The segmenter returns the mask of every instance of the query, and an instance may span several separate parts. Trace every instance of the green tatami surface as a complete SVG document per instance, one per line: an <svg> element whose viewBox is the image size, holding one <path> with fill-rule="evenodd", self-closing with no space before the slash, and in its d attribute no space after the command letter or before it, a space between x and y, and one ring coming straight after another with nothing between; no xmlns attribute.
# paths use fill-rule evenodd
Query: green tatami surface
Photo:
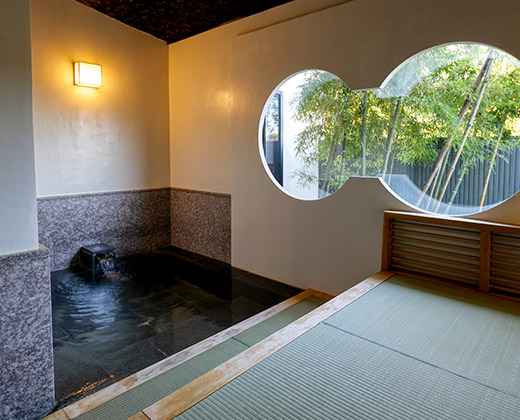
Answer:
<svg viewBox="0 0 520 420"><path fill-rule="evenodd" d="M520 419L520 381L518 352L520 348L520 304L476 293L398 276L394 276L260 363L180 416L184 419L454 419Z"/></svg>
<svg viewBox="0 0 520 420"><path fill-rule="evenodd" d="M396 419L455 419L460 420L491 419L517 419L520 412L520 400L516 398L466 379L389 349L351 335L331 326L322 323L258 364L236 379L182 414L177 418L194 420L211 419L225 420L232 419Z"/></svg>
<svg viewBox="0 0 520 420"><path fill-rule="evenodd" d="M311 296L235 336L165 372L135 387L76 418L83 420L124 420L158 401L228 360L280 329L319 306L326 301L315 296Z"/></svg>
<svg viewBox="0 0 520 420"><path fill-rule="evenodd" d="M327 320L328 324L344 331L475 381L520 398L520 304L480 293L398 276L394 276Z"/></svg>

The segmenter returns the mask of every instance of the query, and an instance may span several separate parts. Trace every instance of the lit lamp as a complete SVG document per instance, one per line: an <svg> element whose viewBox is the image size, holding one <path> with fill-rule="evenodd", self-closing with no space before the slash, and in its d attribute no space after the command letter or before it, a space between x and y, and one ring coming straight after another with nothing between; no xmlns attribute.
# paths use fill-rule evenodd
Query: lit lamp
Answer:
<svg viewBox="0 0 520 420"><path fill-rule="evenodd" d="M91 87L98 88L102 86L102 82L101 65L94 64L82 62L74 62L74 84L80 86Z"/></svg>

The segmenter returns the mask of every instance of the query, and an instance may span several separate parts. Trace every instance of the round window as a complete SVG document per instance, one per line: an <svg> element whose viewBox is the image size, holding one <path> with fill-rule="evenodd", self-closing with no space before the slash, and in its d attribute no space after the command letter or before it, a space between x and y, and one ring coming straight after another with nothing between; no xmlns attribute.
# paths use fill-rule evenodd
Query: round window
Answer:
<svg viewBox="0 0 520 420"><path fill-rule="evenodd" d="M307 200L323 198L339 189L350 176L379 176L404 200L427 211L444 214L468 214L488 208L510 197L520 190L520 62L512 56L496 48L474 43L459 43L440 46L417 54L398 68L380 88L363 91L352 91L336 76L322 70L309 70L293 75L275 89L265 106L260 126L260 148L265 167L273 180L283 191L294 197Z"/></svg>

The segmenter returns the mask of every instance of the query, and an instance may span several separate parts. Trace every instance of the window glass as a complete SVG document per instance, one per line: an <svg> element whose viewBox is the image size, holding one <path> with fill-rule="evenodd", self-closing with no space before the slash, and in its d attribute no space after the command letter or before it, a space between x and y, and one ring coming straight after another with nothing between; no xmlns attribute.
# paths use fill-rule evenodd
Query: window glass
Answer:
<svg viewBox="0 0 520 420"><path fill-rule="evenodd" d="M351 176L379 176L404 200L422 209L441 214L462 214L476 212L490 207L508 198L520 189L520 62L509 54L489 46L472 43L459 43L437 47L418 54L399 67L380 88L363 91L353 91L341 80L330 73L319 70L307 70L290 77L273 92L264 109L261 126L261 154L274 182L288 194L297 198L311 200L322 198L335 192Z"/></svg>

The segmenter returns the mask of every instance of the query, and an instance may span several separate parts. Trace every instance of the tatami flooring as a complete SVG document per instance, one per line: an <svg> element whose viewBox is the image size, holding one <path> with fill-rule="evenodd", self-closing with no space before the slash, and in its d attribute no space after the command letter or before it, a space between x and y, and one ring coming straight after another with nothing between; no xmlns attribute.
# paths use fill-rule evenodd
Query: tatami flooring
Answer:
<svg viewBox="0 0 520 420"><path fill-rule="evenodd" d="M520 411L520 359L517 355L520 344L520 303L469 290L414 279L381 271L333 299L318 306L289 323L276 325L279 331L272 333L271 327L257 330L256 339L230 359L129 417L133 419L170 419L176 417L188 419L238 419L261 418L313 419L317 418L338 419L518 419ZM221 339L217 345L230 345L229 339L245 345L248 327L244 324ZM306 291L303 295L292 298L300 303L314 300L313 291ZM286 303L271 310L279 314L298 305ZM55 413L54 418L74 418L80 413ZM122 393L133 385L122 380L117 391ZM99 403L91 400L84 403L94 406ZM209 348L216 344L208 341L205 345ZM136 377L133 382L145 379Z"/></svg>

